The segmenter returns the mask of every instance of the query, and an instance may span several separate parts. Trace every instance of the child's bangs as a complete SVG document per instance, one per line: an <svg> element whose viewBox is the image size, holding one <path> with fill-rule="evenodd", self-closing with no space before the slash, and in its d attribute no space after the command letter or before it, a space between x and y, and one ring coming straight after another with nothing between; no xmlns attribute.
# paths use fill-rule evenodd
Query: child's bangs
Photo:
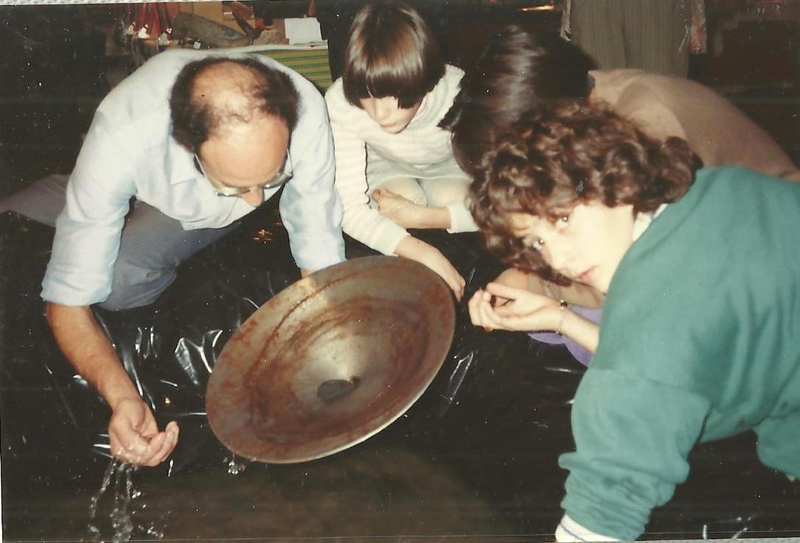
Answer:
<svg viewBox="0 0 800 543"><path fill-rule="evenodd" d="M401 108L406 109L416 104L427 91L424 84L424 74L422 68L406 61L402 62L395 59L387 59L382 62L375 62L363 75L364 87L369 96L377 98L390 97L397 97Z"/></svg>
<svg viewBox="0 0 800 543"><path fill-rule="evenodd" d="M416 74L408 74L396 67L385 65L381 66L354 67L345 80L344 89L346 97L351 104L360 107L359 100L370 98L396 97L401 108L406 109L412 107L420 101L425 92L419 92L419 86Z"/></svg>

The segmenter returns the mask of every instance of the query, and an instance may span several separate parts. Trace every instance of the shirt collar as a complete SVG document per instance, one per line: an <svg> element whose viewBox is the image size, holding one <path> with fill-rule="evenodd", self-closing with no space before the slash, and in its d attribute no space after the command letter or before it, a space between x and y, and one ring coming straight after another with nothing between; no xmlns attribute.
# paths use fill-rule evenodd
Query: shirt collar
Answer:
<svg viewBox="0 0 800 543"><path fill-rule="evenodd" d="M633 241L636 241L650 225L655 218L662 213L667 206L667 204L662 204L655 212L649 213L640 213L636 215L633 230Z"/></svg>
<svg viewBox="0 0 800 543"><path fill-rule="evenodd" d="M199 179L203 177L194 164L194 154L190 152L170 137L170 142L167 146L165 160L165 167L168 178L170 184L174 185L191 180Z"/></svg>
<svg viewBox="0 0 800 543"><path fill-rule="evenodd" d="M428 113L430 99L429 101L430 92L422 98L419 108L412 119L409 123L409 126L418 124L422 121L419 120L426 117Z"/></svg>

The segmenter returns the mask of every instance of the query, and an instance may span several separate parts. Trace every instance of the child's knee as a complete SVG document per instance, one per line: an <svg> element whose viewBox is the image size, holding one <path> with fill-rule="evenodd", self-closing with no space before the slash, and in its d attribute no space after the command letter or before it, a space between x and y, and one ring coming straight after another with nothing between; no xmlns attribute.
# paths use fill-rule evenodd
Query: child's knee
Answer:
<svg viewBox="0 0 800 543"><path fill-rule="evenodd" d="M405 198L418 205L424 206L428 205L428 199L425 192L416 179L403 177L399 178L391 179L383 183L376 187L370 192L370 197L377 189L383 189L388 190Z"/></svg>
<svg viewBox="0 0 800 543"><path fill-rule="evenodd" d="M424 187L428 205L434 207L444 207L456 203L465 201L468 197L470 180L462 178L447 178L426 181Z"/></svg>

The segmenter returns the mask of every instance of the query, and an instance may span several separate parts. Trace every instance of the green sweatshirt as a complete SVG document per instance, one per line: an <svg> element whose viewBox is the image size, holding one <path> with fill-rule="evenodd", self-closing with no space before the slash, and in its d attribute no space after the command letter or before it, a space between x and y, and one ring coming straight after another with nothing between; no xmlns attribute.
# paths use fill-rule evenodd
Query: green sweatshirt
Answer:
<svg viewBox="0 0 800 543"><path fill-rule="evenodd" d="M800 478L800 186L735 166L699 170L695 184L679 202L668 206L629 249L612 279L605 304L598 350L577 391L571 417L576 452L563 455L559 464L570 471L562 506L571 518L594 532L619 539L635 539L643 532L652 508L666 503L689 472L687 456L695 443L722 438L754 429L758 435L758 456L764 464Z"/></svg>

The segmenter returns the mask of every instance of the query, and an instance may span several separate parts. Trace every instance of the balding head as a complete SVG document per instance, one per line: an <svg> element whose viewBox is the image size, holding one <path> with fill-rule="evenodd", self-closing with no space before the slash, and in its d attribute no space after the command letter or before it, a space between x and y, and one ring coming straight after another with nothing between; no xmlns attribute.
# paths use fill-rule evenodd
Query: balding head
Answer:
<svg viewBox="0 0 800 543"><path fill-rule="evenodd" d="M298 94L290 79L285 73L269 68L254 58L230 59L219 57L208 58L187 64L179 74L171 92L170 103L174 138L193 153L197 153L201 145L211 137L221 137L227 131L238 125L260 121L267 117L277 118L285 124L290 133L297 123Z"/></svg>

